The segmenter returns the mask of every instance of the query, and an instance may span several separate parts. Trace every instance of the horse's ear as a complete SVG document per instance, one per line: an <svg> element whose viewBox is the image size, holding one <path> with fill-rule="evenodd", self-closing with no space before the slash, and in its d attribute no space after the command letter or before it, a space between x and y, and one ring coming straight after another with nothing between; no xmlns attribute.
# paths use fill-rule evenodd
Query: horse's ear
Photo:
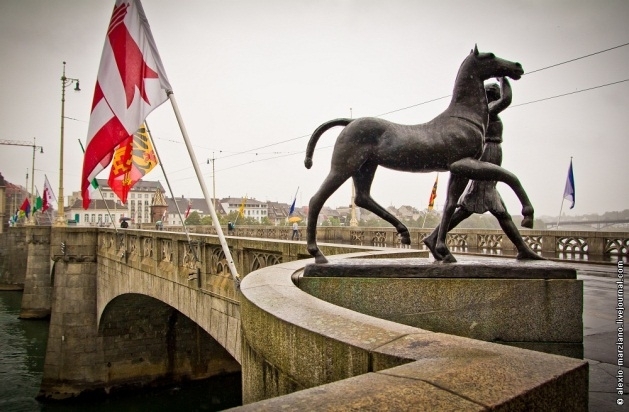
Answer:
<svg viewBox="0 0 629 412"><path fill-rule="evenodd" d="M477 49L477 45L476 43L473 51L473 52L475 56L478 56L479 54L478 47Z"/></svg>

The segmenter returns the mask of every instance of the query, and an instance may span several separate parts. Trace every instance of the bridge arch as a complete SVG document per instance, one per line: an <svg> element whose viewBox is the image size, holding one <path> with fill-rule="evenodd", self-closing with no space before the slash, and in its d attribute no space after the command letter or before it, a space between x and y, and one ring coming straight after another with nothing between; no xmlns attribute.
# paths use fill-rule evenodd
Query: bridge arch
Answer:
<svg viewBox="0 0 629 412"><path fill-rule="evenodd" d="M107 369L108 381L120 384L131 381L135 385L158 385L165 382L169 383L190 380L203 379L220 375L240 373L240 364L232 355L203 328L181 312L156 298L136 293L124 293L110 300L104 308L100 317L98 334L102 337L102 349L103 363Z"/></svg>

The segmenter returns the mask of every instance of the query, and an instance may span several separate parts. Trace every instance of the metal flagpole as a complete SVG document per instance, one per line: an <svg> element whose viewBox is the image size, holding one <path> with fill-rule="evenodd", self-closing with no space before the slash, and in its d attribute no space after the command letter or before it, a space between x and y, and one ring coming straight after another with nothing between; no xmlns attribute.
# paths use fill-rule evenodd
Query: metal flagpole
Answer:
<svg viewBox="0 0 629 412"><path fill-rule="evenodd" d="M211 201L198 163L195 155L184 124L182 120L178 106L173 91L168 91L167 93L170 100L189 154L196 174L208 207L220 242L231 274L236 287L238 288L240 284L240 280L232 257L230 252L223 232L215 210Z"/></svg>
<svg viewBox="0 0 629 412"><path fill-rule="evenodd" d="M565 198L565 188L564 190L564 194L562 200L559 214L557 224L557 229L558 231L559 227L562 211ZM572 159L573 157L571 155L571 165L572 163Z"/></svg>
<svg viewBox="0 0 629 412"><path fill-rule="evenodd" d="M150 131L147 120L143 123L146 127L148 137L151 142L164 176L172 198L173 198L177 212L184 229L189 245L191 245L191 240L189 232L181 213L180 209L178 205L177 200L172 189L163 164L160 157L155 144L152 138ZM199 259L194 248L191 247L191 250L195 256L198 262ZM163 214L162 217L163 220Z"/></svg>
<svg viewBox="0 0 629 412"><path fill-rule="evenodd" d="M562 198L562 200L559 214L557 224L557 229L558 231L559 227L563 205L565 198Z"/></svg>

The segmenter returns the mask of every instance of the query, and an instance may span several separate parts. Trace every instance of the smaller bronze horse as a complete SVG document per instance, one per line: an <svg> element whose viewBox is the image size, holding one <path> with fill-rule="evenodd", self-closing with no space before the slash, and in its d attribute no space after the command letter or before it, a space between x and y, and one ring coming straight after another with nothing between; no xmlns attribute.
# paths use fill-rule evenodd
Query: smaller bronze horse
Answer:
<svg viewBox="0 0 629 412"><path fill-rule="evenodd" d="M310 199L307 226L307 249L318 264L328 262L316 244L316 226L318 216L325 202L347 179L352 178L356 189L355 204L372 212L394 226L400 236L402 244L410 244L410 236L407 227L374 200L369 193L378 166L400 171L417 172L450 171L446 201L435 248L445 262L456 262L445 243L447 231L458 200L469 180L494 180L503 182L510 186L522 204L523 227L532 227L534 209L518 179L515 175L499 166L479 160L488 120L488 105L483 81L496 77L508 77L518 80L524 72L520 64L499 58L492 53L480 53L476 46L462 63L458 72L451 101L447 109L428 123L413 125L401 125L377 118L337 119L326 122L315 130L308 144L304 163L307 169L312 166L312 158L316 144L323 133L334 126L347 126L337 138L332 157L330 172L315 195Z"/></svg>

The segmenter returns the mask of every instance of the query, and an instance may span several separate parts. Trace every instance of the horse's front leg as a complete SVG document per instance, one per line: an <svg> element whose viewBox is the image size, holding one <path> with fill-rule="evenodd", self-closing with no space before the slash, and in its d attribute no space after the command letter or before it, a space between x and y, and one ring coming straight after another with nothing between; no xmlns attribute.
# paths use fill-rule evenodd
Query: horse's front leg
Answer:
<svg viewBox="0 0 629 412"><path fill-rule="evenodd" d="M534 212L534 208L519 180L514 174L503 168L494 164L470 158L465 158L453 163L450 168L451 173L457 174L473 180L490 181L499 181L508 185L513 191L521 202L523 219L521 225L527 228L533 228Z"/></svg>
<svg viewBox="0 0 629 412"><path fill-rule="evenodd" d="M446 238L448 231L451 226L454 213L457 206L457 203L468 182L468 179L462 176L457 175L451 172L450 178L448 182L447 195L442 218L439 228L434 249L436 253L432 253L435 257L440 256L442 261L445 263L449 263L456 262L456 260L449 250L446 243Z"/></svg>
<svg viewBox="0 0 629 412"><path fill-rule="evenodd" d="M400 237L401 244L407 245L411 244L410 234L407 227L398 219L375 201L370 194L370 190L376 170L378 166L376 162L364 162L353 178L356 191L354 202L357 206L361 207L375 214L395 227Z"/></svg>

